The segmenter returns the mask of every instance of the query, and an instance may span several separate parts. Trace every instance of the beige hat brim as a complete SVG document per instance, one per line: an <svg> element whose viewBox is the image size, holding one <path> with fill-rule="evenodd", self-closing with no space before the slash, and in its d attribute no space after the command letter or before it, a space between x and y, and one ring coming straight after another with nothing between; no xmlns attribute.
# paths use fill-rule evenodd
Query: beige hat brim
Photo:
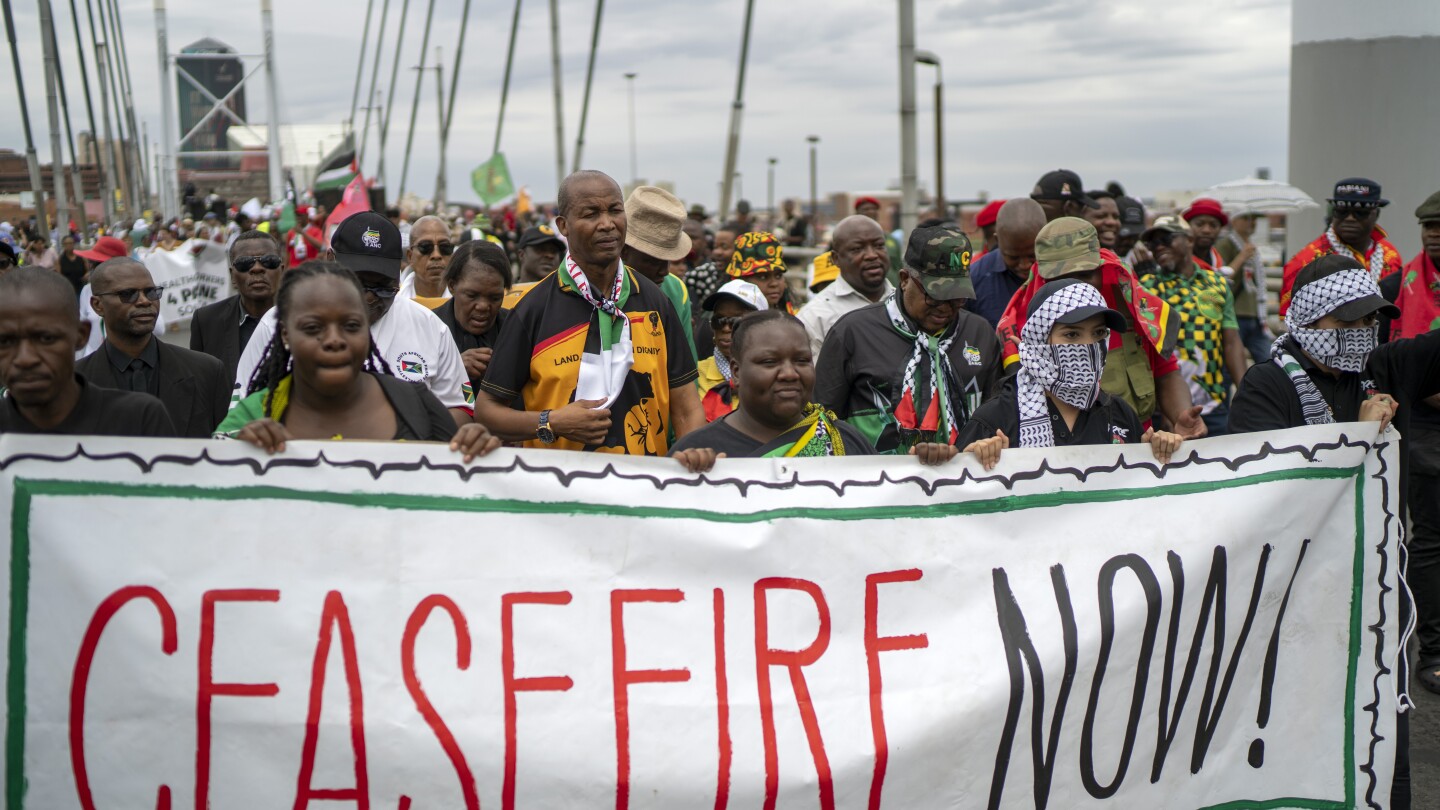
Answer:
<svg viewBox="0 0 1440 810"><path fill-rule="evenodd" d="M659 245L631 232L627 232L625 244L655 258L667 261L676 261L688 257L691 252L692 244L690 236L682 231L679 235L679 242L674 247L666 247Z"/></svg>

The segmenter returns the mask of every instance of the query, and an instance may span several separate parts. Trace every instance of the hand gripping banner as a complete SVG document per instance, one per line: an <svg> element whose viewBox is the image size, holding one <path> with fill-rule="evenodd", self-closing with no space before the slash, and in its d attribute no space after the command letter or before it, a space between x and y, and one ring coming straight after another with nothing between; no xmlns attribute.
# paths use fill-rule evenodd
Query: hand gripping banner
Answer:
<svg viewBox="0 0 1440 810"><path fill-rule="evenodd" d="M724 460L707 476L688 475L673 461L503 450L467 466L440 445L297 443L272 458L237 443L0 436L0 509L10 530L0 626L7 629L4 746L6 808L23 808L940 808L1385 808L1394 758L1399 541L1396 433L1345 423L1190 443L1162 470L1144 445L1007 452L991 473L960 459L935 469L902 458Z"/></svg>

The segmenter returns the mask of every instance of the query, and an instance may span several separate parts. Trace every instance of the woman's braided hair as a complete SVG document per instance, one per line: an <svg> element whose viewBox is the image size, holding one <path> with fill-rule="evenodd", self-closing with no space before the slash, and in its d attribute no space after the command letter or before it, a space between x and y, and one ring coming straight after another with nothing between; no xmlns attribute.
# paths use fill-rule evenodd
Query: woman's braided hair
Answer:
<svg viewBox="0 0 1440 810"><path fill-rule="evenodd" d="M283 338L280 326L285 322L295 290L306 281L324 277L333 277L341 279L353 286L363 301L364 291L361 283L352 271L335 262L310 260L283 274L276 298L276 326L270 344L249 381L246 396L267 389L273 391L280 381L293 370L293 360ZM365 371L393 376L393 372L376 346L373 336L369 336L370 349L364 365ZM271 418L271 400L267 397L264 407L264 417Z"/></svg>

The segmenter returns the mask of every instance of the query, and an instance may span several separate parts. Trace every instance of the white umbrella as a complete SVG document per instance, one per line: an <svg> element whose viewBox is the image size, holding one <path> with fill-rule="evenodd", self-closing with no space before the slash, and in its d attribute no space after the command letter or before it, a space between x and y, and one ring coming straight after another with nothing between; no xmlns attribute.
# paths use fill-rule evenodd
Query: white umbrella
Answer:
<svg viewBox="0 0 1440 810"><path fill-rule="evenodd" d="M1286 214L1320 207L1318 203L1302 190L1286 183L1252 177L1248 177L1218 184L1206 190L1201 196L1210 197L1219 201L1224 209L1231 214Z"/></svg>

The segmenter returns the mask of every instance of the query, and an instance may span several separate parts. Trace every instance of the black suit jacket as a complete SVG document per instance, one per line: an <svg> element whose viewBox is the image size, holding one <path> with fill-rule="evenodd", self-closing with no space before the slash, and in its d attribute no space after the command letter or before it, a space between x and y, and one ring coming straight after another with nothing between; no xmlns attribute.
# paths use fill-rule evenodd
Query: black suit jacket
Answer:
<svg viewBox="0 0 1440 810"><path fill-rule="evenodd" d="M156 338L159 364L159 396L176 428L176 435L183 438L208 438L227 414L233 379L225 374L221 361L208 355L174 346ZM120 381L103 343L100 348L77 363L76 371L98 387L116 389L121 388Z"/></svg>
<svg viewBox="0 0 1440 810"><path fill-rule="evenodd" d="M239 343L239 327L242 311L240 295L236 294L196 310L192 315L190 345L191 350L209 355L221 361L227 379L233 382L238 366L239 359L245 347Z"/></svg>

